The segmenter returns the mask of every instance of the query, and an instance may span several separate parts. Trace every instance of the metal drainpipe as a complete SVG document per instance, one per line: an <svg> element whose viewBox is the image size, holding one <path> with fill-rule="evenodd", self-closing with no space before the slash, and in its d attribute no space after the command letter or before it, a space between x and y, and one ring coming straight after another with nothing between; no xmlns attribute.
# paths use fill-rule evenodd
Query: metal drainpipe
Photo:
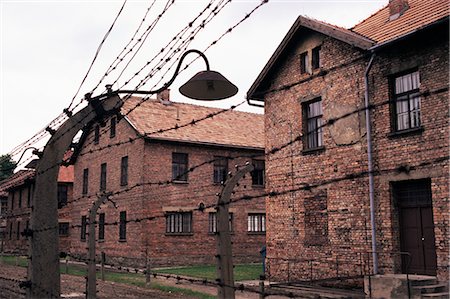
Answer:
<svg viewBox="0 0 450 299"><path fill-rule="evenodd" d="M372 66L373 61L376 53L372 53L370 60L366 68L364 80L365 88L365 111L366 125L367 143L368 161L368 165L369 191L370 209L371 231L372 247L373 269L373 273L374 275L378 273L378 261L376 239L375 209L374 198L374 183L373 168L372 147L371 130L371 126L369 104L369 80L368 75Z"/></svg>

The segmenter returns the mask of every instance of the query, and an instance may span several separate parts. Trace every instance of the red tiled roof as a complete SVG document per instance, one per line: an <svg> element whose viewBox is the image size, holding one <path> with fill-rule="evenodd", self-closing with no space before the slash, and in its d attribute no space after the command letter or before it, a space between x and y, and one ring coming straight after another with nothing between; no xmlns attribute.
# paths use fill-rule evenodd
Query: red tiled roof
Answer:
<svg viewBox="0 0 450 299"><path fill-rule="evenodd" d="M23 184L27 179L31 179L34 178L35 171L33 170L19 170L19 171L15 173L7 179L0 182L0 192L6 192L10 189Z"/></svg>
<svg viewBox="0 0 450 299"><path fill-rule="evenodd" d="M259 114L230 110L192 125L173 130L158 133L157 130L173 128L175 125L182 126L191 122L222 110L222 109L201 106L182 103L172 102L168 105L164 105L158 100L151 99L144 102L133 111L127 115L127 119L141 135L146 135L151 139L158 139L203 144L209 144L236 147L244 147L264 149L264 124L263 115ZM126 100L121 110L124 115L142 99L138 97L132 97Z"/></svg>
<svg viewBox="0 0 450 299"><path fill-rule="evenodd" d="M449 0L408 0L409 8L397 19L390 21L389 18L389 5L383 8L371 16L355 26L351 30L375 41L378 43L383 43L404 35L433 23L449 16Z"/></svg>

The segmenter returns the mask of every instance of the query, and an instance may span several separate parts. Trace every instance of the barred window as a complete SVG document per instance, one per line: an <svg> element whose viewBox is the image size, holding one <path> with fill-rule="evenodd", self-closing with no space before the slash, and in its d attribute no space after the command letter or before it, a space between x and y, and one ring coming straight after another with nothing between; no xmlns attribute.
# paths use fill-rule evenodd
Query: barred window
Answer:
<svg viewBox="0 0 450 299"><path fill-rule="evenodd" d="M182 153L172 153L172 179L175 181L187 181L188 177L187 171L188 169L188 154Z"/></svg>
<svg viewBox="0 0 450 299"><path fill-rule="evenodd" d="M192 212L172 212L167 214L166 215L166 233L169 234L175 234L192 233Z"/></svg>
<svg viewBox="0 0 450 299"><path fill-rule="evenodd" d="M266 218L264 213L250 213L252 214L248 214L248 232L265 232L266 230Z"/></svg>
<svg viewBox="0 0 450 299"><path fill-rule="evenodd" d="M214 162L213 169L214 167L213 175L213 179L214 183L218 183L225 182L227 178L228 168L228 159L225 157L221 157L217 156L215 157L214 158Z"/></svg>
<svg viewBox="0 0 450 299"><path fill-rule="evenodd" d="M119 234L119 241L126 241L126 226L127 222L126 211L122 211L121 213L120 211Z"/></svg>
<svg viewBox="0 0 450 299"><path fill-rule="evenodd" d="M394 115L393 117L394 121L395 131L408 130L406 129L416 128L421 126L421 104L419 87L420 89L420 80L419 71L416 71L403 75L394 78L394 93L393 107Z"/></svg>
<svg viewBox="0 0 450 299"><path fill-rule="evenodd" d="M211 212L209 213L208 226L208 232L211 233L216 233L218 228L218 224L217 213L215 212ZM229 213L229 231L232 232L233 230L233 213Z"/></svg>
<svg viewBox="0 0 450 299"><path fill-rule="evenodd" d="M311 102L305 103L303 107L304 125L303 123L306 138L304 144L306 149L312 149L317 148L323 146L323 142L322 119L322 101L320 97Z"/></svg>

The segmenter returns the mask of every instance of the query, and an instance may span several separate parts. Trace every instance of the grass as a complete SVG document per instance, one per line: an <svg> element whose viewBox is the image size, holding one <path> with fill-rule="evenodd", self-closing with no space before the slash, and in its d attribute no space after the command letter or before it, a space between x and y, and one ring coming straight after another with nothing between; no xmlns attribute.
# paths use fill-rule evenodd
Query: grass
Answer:
<svg viewBox="0 0 450 299"><path fill-rule="evenodd" d="M155 272L160 273L179 275L200 278L204 279L213 280L217 278L216 270L216 266L212 265L200 265L196 266L182 267L169 268L154 270ZM249 280L258 280L260 275L262 272L262 264L241 264L239 265L235 265L234 272L234 278L236 281Z"/></svg>
<svg viewBox="0 0 450 299"><path fill-rule="evenodd" d="M140 287L146 287L145 278L144 274L135 273L111 272L106 270L105 273L105 280L108 281L133 285ZM201 299L212 299L216 297L208 294L188 289L162 285L155 283L151 283L150 288L166 292L175 293L198 298ZM17 265L21 267L26 267L28 263L27 259L24 257L8 256L4 255L0 257L0 263L11 265ZM69 264L67 274L77 276L84 276L88 273L84 266L79 265ZM60 265L60 273L66 274L66 265ZM100 280L101 274L97 272L97 278Z"/></svg>

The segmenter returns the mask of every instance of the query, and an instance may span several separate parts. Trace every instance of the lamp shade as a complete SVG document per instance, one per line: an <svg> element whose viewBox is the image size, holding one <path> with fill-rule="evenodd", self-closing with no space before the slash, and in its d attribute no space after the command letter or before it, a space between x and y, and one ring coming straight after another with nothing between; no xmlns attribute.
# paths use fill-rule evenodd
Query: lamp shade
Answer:
<svg viewBox="0 0 450 299"><path fill-rule="evenodd" d="M223 99L228 98L234 95L238 92L238 88L218 72L214 71L206 70L208 71L202 71L193 76L192 78L179 88L180 93L189 98L200 100L219 100Z"/></svg>

